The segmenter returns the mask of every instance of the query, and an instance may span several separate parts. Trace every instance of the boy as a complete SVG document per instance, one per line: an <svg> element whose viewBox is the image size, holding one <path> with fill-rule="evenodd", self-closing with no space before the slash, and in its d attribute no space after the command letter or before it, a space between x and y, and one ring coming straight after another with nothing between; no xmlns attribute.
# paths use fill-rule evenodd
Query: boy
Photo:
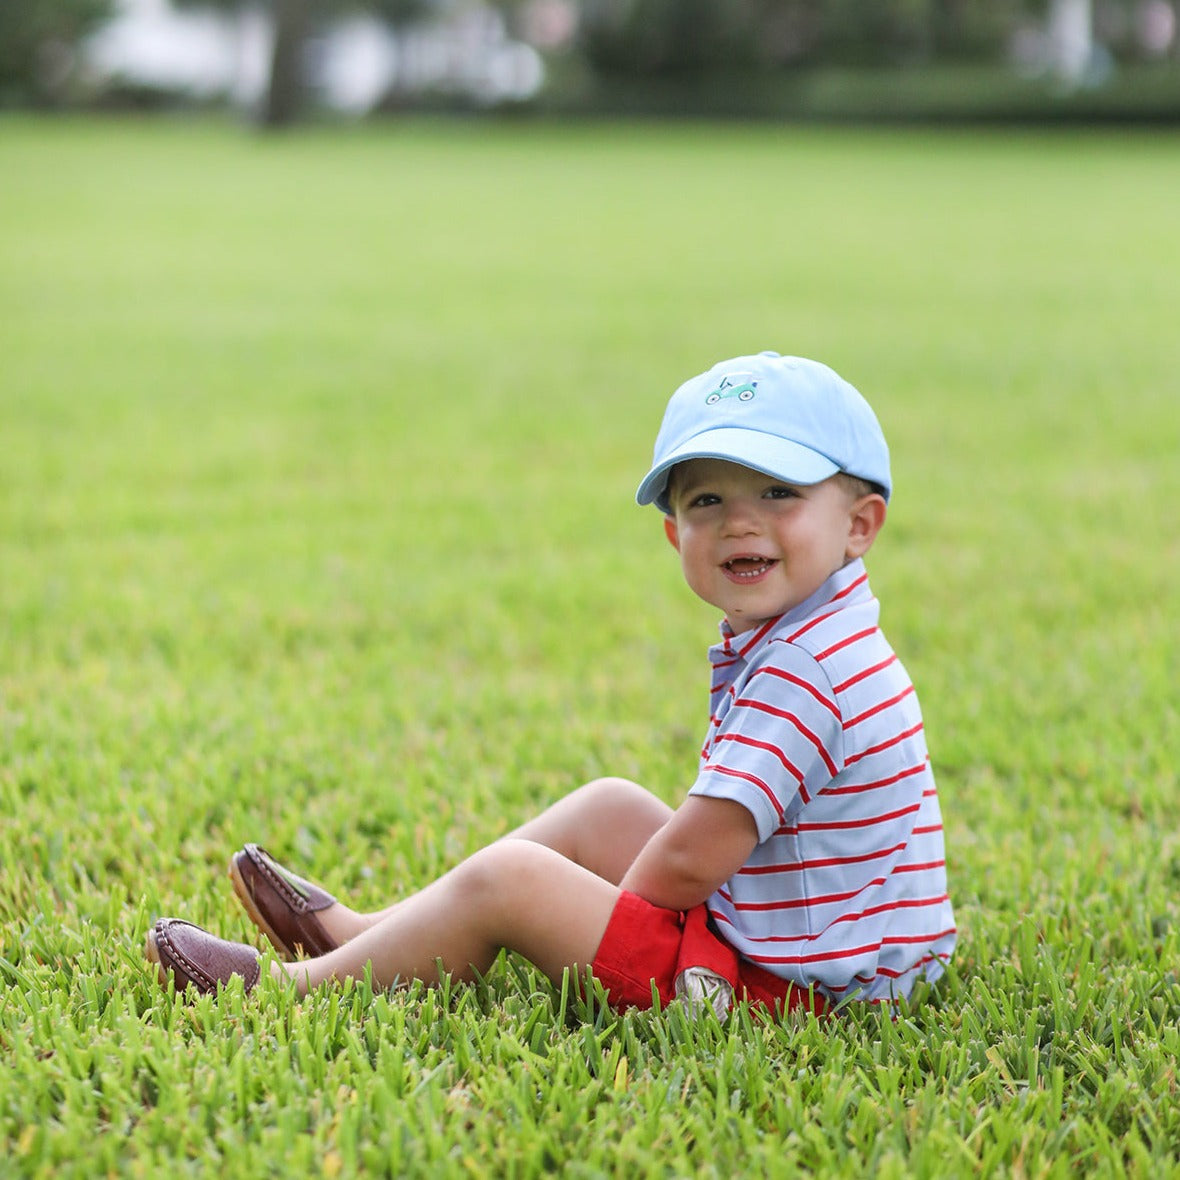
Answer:
<svg viewBox="0 0 1180 1180"><path fill-rule="evenodd" d="M376 983L437 979L439 967L463 980L486 971L502 947L521 953L557 982L565 970L593 970L614 1006L650 1007L654 990L664 1004L679 995L708 1000L720 1012L742 998L783 1012L801 1005L819 1013L852 998L875 1002L906 996L918 978L937 979L953 950L956 929L947 892L941 819L913 685L877 626L878 608L862 562L884 522L892 486L888 450L877 420L857 391L822 364L769 352L723 362L681 386L670 400L637 501L657 504L691 590L724 613L720 642L712 648L711 714L696 782L675 812L638 785L617 778L590 782L421 890L377 913L359 914L249 844L231 860L230 878L250 917L287 958L308 952L312 957L269 966L276 977L293 976L300 991L370 970ZM147 952L163 979L209 992L236 973L252 988L262 968L254 947L222 941L185 922L162 918L149 936Z"/></svg>

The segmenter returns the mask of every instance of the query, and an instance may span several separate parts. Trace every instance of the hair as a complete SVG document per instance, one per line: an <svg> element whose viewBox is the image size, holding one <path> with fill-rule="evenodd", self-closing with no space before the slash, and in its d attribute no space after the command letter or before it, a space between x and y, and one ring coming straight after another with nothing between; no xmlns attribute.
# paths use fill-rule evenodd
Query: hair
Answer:
<svg viewBox="0 0 1180 1180"><path fill-rule="evenodd" d="M677 486L683 464L678 462L668 472L663 497L664 501L668 504L668 514L672 515L675 511L675 500L677 493Z"/></svg>
<svg viewBox="0 0 1180 1180"><path fill-rule="evenodd" d="M885 488L879 484L845 472L839 472L836 476L855 499L870 495L879 495L885 498Z"/></svg>

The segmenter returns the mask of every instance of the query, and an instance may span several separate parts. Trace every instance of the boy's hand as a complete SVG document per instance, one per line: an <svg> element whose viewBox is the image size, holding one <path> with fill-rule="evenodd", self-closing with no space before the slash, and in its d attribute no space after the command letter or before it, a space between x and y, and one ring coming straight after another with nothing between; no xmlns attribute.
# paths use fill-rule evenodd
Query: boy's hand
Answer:
<svg viewBox="0 0 1180 1180"><path fill-rule="evenodd" d="M746 808L733 801L691 795L643 848L620 883L620 887L636 894L655 905L673 910L686 910L704 901L746 862L759 840L754 818Z"/></svg>

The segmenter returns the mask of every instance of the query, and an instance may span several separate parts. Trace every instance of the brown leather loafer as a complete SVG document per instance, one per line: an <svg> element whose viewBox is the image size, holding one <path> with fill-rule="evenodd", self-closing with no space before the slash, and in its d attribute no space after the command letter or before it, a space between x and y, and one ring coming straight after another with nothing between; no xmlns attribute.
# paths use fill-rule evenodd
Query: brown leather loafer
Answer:
<svg viewBox="0 0 1180 1180"><path fill-rule="evenodd" d="M145 950L147 958L155 964L162 984L166 985L171 977L178 992L191 988L202 994L214 993L236 976L242 977L245 990L253 989L260 977L260 957L258 951L249 945L221 940L194 924L178 919L160 918L148 935Z"/></svg>
<svg viewBox="0 0 1180 1180"><path fill-rule="evenodd" d="M325 931L316 914L334 904L336 899L318 886L297 876L278 863L263 849L254 844L248 844L231 858L229 873L236 893L250 918L280 953L288 959L325 954L340 945Z"/></svg>

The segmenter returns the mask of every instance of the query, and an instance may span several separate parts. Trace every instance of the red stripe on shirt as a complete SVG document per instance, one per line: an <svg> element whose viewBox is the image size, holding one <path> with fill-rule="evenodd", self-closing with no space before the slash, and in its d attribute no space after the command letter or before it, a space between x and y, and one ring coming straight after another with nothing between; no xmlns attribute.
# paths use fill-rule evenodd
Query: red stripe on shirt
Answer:
<svg viewBox="0 0 1180 1180"><path fill-rule="evenodd" d="M926 771L927 764L925 760L916 766L905 769L890 777L865 783L846 786L825 788L821 793L830 796L859 794L893 785L907 778L922 774Z"/></svg>
<svg viewBox="0 0 1180 1180"><path fill-rule="evenodd" d="M858 921L866 917L870 917L903 909L915 909L944 904L949 900L948 895L944 893L940 896L924 898L899 898L887 903L869 907L857 912L843 915L832 922Z"/></svg>
<svg viewBox="0 0 1180 1180"><path fill-rule="evenodd" d="M810 801L810 794L806 791L803 774L790 761L783 750L771 743L759 740L740 733L718 735L714 748L724 741L734 742L741 745L763 750L774 755L786 770L795 780L800 793L806 803Z"/></svg>
<svg viewBox="0 0 1180 1180"><path fill-rule="evenodd" d="M738 654L743 657L763 639L777 624L782 616L778 615L766 622L751 638L740 650Z"/></svg>
<svg viewBox="0 0 1180 1180"><path fill-rule="evenodd" d="M867 583L868 578L867 571L842 590L837 593L829 600L829 604L837 602L851 594L854 590Z"/></svg>
<svg viewBox="0 0 1180 1180"><path fill-rule="evenodd" d="M786 638L786 642L793 642L821 623L837 614L842 606L835 607L837 608L815 616ZM824 606L828 607L837 603L863 585L867 583L868 577L866 572L841 591L834 595Z"/></svg>
<svg viewBox="0 0 1180 1180"><path fill-rule="evenodd" d="M815 616L788 637L787 642L793 642L813 628L827 619L832 617L843 607L838 607L834 610L828 610L822 614ZM833 596L824 606L830 606L834 603L839 603L841 599L851 594L854 590L867 583L867 571L844 589Z"/></svg>
<svg viewBox="0 0 1180 1180"><path fill-rule="evenodd" d="M746 683L751 683L756 676L764 674L772 675L808 692L816 701L827 709L838 719L841 715L838 706L808 681L782 669L771 666L755 669Z"/></svg>
<svg viewBox="0 0 1180 1180"><path fill-rule="evenodd" d="M838 610L833 610L821 615L815 616L800 628L787 637L787 642L793 642L821 623L837 614Z"/></svg>
<svg viewBox="0 0 1180 1180"><path fill-rule="evenodd" d="M891 654L888 658L875 665L864 669L840 684L833 686L835 692L839 693L897 662L897 654Z"/></svg>
<svg viewBox="0 0 1180 1180"><path fill-rule="evenodd" d="M787 956L757 955L747 952L742 952L754 962L788 965L802 965L812 963L829 962L837 960L858 958L864 955L878 953L882 947L880 941L860 946L847 948L841 950L809 954Z"/></svg>
<svg viewBox="0 0 1180 1180"><path fill-rule="evenodd" d="M802 909L844 901L856 896L866 888L884 886L887 878L879 877L866 882L861 886L842 893L803 898L787 899L770 902L759 902L737 903L723 890L718 890L733 907L735 911L756 912L764 912L791 909ZM751 941L762 941L757 938Z"/></svg>
<svg viewBox="0 0 1180 1180"><path fill-rule="evenodd" d="M855 717L844 722L844 729L848 730L863 721L889 708L915 692L915 687L911 684L901 692L881 702L877 705Z"/></svg>
<svg viewBox="0 0 1180 1180"><path fill-rule="evenodd" d="M825 931L841 923L854 923L864 919L904 909L918 909L941 905L949 900L946 893L939 896L923 898L902 898L842 914L828 922ZM799 899L773 904L748 903L739 905L723 893L735 910L752 911L765 911L775 909L804 908L846 900L861 891L854 890L844 894L836 894L810 899ZM798 937L793 938L770 936L759 937L746 935L746 941L760 944L799 941ZM866 887L883 885L886 881L882 878L866 883ZM922 941L927 935L913 936L918 941ZM884 942L891 941L887 937Z"/></svg>
<svg viewBox="0 0 1180 1180"><path fill-rule="evenodd" d="M772 873L801 871L829 867L836 867L863 863L904 851L907 845L903 842L887 848L856 856L820 858L799 862L790 862L774 865L747 866L739 869L738 875L758 875Z"/></svg>
<svg viewBox="0 0 1180 1180"><path fill-rule="evenodd" d="M915 725L903 731L894 737L856 753L849 755L846 759L846 765L851 765L866 757L882 752L900 743L922 731L924 726L921 721Z"/></svg>
<svg viewBox="0 0 1180 1180"><path fill-rule="evenodd" d="M763 792L772 805L781 823L783 816L783 809L771 788L764 782L753 775L721 765L710 763L703 769L749 782Z"/></svg>
<svg viewBox="0 0 1180 1180"><path fill-rule="evenodd" d="M913 966L902 971L882 966L878 966L878 975L888 978L895 979L901 978L924 967L928 964L935 961L945 962L949 960L949 955L945 953L929 953L918 960Z"/></svg>
<svg viewBox="0 0 1180 1180"><path fill-rule="evenodd" d="M905 936L899 935L889 936L882 939L882 945L913 945L933 942L937 940L957 933L957 928L953 926L935 933L919 935Z"/></svg>
<svg viewBox="0 0 1180 1180"><path fill-rule="evenodd" d="M818 653L815 658L820 661L841 650L877 633L878 627L874 626L861 631L850 634L828 648Z"/></svg>
<svg viewBox="0 0 1180 1180"><path fill-rule="evenodd" d="M940 930L932 935L892 935L888 938L881 939L881 946L917 946L923 943L937 943L939 938L948 938L952 935L957 935L958 931L957 926L949 926L944 930Z"/></svg>
<svg viewBox="0 0 1180 1180"><path fill-rule="evenodd" d="M877 816L845 821L832 821L820 823L800 823L796 825L796 832L860 829L900 818L905 815L918 812L921 806L919 802L906 807Z"/></svg>
<svg viewBox="0 0 1180 1180"><path fill-rule="evenodd" d="M904 938L897 937L887 938L859 946L824 953L781 956L755 954L748 951L741 952L751 961L787 965L794 965L857 958L865 954L878 953L884 945L931 943L957 933L957 928L952 926L941 931ZM715 921L733 927L733 923L725 915L711 912ZM891 969L878 965L877 974L882 975L890 973ZM935 958L945 958L940 955L933 954L922 960L923 964ZM908 974L912 968L906 968L905 972L896 972L897 975ZM864 983L871 983L873 979L860 977ZM810 937L800 941L813 941Z"/></svg>
<svg viewBox="0 0 1180 1180"><path fill-rule="evenodd" d="M898 936L890 937L856 947L851 947L833 951L811 954L784 956L763 955L743 952L751 961L787 965L813 963L857 958L863 955L877 953L885 946L894 945L913 945L928 944L957 933L957 929L953 926L941 931L919 935L903 937ZM878 967L878 974L884 974L890 969Z"/></svg>
<svg viewBox="0 0 1180 1180"><path fill-rule="evenodd" d="M794 714L758 700L742 697L735 702L736 707L751 708L791 722L801 735L811 742L824 762L830 776L835 777L839 771L820 738L816 735Z"/></svg>

